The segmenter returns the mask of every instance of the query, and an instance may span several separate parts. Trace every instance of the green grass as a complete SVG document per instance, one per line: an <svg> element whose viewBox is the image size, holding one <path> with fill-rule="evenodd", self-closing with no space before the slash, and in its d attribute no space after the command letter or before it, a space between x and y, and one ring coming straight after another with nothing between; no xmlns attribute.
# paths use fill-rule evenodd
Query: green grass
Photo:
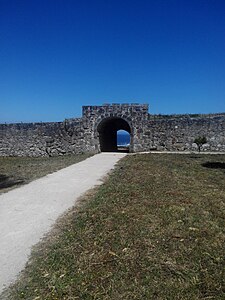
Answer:
<svg viewBox="0 0 225 300"><path fill-rule="evenodd" d="M79 207L72 210L58 222L53 232L34 250L30 261L19 281L12 287L7 299L105 299L122 300L145 299L225 299L224 280L224 253L225 165L225 155L181 155L151 154L128 156L122 160L113 173L99 189L85 198Z"/></svg>
<svg viewBox="0 0 225 300"><path fill-rule="evenodd" d="M36 158L28 157L0 157L0 193L8 191L14 187L31 181L61 169L70 165L81 161L85 159L91 155L85 154L80 154L78 155L72 155L53 157L40 157Z"/></svg>

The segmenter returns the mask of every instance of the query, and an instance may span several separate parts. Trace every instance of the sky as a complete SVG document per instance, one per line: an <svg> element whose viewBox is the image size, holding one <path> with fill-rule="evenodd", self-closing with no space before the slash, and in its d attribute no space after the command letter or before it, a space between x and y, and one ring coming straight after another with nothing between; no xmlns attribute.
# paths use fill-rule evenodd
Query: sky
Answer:
<svg viewBox="0 0 225 300"><path fill-rule="evenodd" d="M62 0L0 0L0 123L19 122L61 121L66 118L81 117L81 105L100 105L104 103L148 103L150 114L210 113L225 112L225 0L219 0Z"/></svg>

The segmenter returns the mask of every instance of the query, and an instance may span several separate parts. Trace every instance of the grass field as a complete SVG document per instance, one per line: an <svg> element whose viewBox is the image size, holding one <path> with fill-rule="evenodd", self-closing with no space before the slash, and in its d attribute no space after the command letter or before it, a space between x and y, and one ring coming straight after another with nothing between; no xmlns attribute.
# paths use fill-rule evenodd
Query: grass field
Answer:
<svg viewBox="0 0 225 300"><path fill-rule="evenodd" d="M13 188L22 184L24 184L58 170L83 160L91 155L85 154L81 154L79 155L72 155L53 157L40 157L36 158L28 157L0 157L0 193L8 191Z"/></svg>
<svg viewBox="0 0 225 300"><path fill-rule="evenodd" d="M224 246L225 234L224 230L225 204L225 155L183 155L152 154L148 155L134 155L124 158L103 185L91 194L85 197L79 207L73 209L58 222L52 233L34 250L30 261L20 280L12 287L9 299L91 299L117 300L150 299L225 299L224 266Z"/></svg>

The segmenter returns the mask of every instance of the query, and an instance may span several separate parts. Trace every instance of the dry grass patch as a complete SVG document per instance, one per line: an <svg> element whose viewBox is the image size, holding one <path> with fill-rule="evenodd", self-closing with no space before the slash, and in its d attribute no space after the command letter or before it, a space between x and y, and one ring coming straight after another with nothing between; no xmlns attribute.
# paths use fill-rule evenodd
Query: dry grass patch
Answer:
<svg viewBox="0 0 225 300"><path fill-rule="evenodd" d="M69 155L54 157L36 157L38 158L30 157L0 157L0 193L8 191L13 188L22 184L24 184L66 167L70 165L81 161L91 156L92 155L86 154L79 154L75 155Z"/></svg>
<svg viewBox="0 0 225 300"><path fill-rule="evenodd" d="M224 164L225 160L225 155L194 155L178 155L152 154L128 156L121 161L113 173L94 195L90 196L80 207L76 208L60 221L52 239L48 239L39 246L38 251L34 251L30 262L20 280L12 287L9 299L111 299L115 300L122 299L225 299L224 282L224 244L225 172L223 168L208 168L203 165L210 162Z"/></svg>

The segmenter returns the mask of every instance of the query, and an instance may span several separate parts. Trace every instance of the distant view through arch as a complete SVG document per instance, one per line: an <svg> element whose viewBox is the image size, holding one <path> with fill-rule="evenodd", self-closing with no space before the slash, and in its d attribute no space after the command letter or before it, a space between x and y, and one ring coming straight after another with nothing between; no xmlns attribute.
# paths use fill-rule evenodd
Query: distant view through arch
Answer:
<svg viewBox="0 0 225 300"><path fill-rule="evenodd" d="M128 146L124 147L120 147L118 143L118 132L120 135L120 131L127 132L130 136L131 132L131 129L128 123L128 122L121 118L117 117L110 117L102 120L99 125L98 124L97 130L99 134L100 150L103 152L112 152L125 151L129 151L129 147ZM129 144L131 143L129 140Z"/></svg>
<svg viewBox="0 0 225 300"><path fill-rule="evenodd" d="M118 151L125 151L129 152L130 140L130 133L124 130L118 130L117 133L117 147Z"/></svg>

